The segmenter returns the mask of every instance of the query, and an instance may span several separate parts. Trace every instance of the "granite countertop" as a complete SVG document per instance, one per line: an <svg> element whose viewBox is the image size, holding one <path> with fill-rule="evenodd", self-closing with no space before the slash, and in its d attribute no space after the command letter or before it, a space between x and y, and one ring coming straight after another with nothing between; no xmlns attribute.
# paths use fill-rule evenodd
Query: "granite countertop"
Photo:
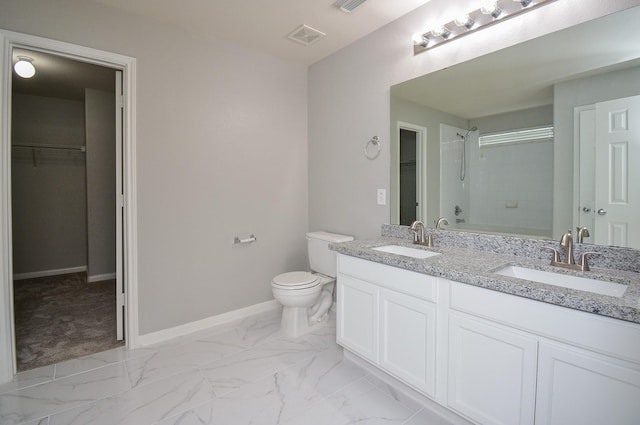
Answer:
<svg viewBox="0 0 640 425"><path fill-rule="evenodd" d="M587 272L550 266L549 262L540 259L446 246L425 247L413 244L410 240L388 237L382 237L373 239L331 244L330 248L339 253L428 275L442 277L455 281L587 312L632 322L640 323L640 273L635 272L593 267ZM517 278L498 275L494 272L507 265L513 265L564 274L620 283L628 286L623 296L619 298L539 283ZM397 245L437 252L442 255L421 259L383 252L371 249L386 245Z"/></svg>

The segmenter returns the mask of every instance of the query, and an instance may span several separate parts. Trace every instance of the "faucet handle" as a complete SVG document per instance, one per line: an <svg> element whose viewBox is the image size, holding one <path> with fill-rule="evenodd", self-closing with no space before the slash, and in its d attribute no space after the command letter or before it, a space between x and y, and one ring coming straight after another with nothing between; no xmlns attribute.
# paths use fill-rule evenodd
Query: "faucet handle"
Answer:
<svg viewBox="0 0 640 425"><path fill-rule="evenodd" d="M432 232L431 234L430 232L427 236L426 246L429 247L434 247L433 238Z"/></svg>
<svg viewBox="0 0 640 425"><path fill-rule="evenodd" d="M587 255L600 255L600 253L594 252L585 252L580 255L579 264L581 266L581 270L584 271L590 271L590 267L589 267L587 259Z"/></svg>
<svg viewBox="0 0 640 425"><path fill-rule="evenodd" d="M551 261L551 265L555 265L555 264L560 262L560 258L559 253L555 248L551 247L541 247L544 249L549 250L553 252L553 257Z"/></svg>

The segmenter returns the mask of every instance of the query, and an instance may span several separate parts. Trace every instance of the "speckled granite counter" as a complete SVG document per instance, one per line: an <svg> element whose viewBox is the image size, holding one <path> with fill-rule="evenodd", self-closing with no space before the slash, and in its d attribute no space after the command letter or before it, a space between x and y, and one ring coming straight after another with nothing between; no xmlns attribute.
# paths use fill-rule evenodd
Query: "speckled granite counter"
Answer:
<svg viewBox="0 0 640 425"><path fill-rule="evenodd" d="M447 241L445 233L458 233L449 237L469 237L458 232L440 232L441 239L436 239L435 247L429 248L412 244L400 227L401 237L383 237L367 240L358 240L330 245L331 249L339 253L417 272L448 279L506 293L600 315L637 323L640 323L640 273L634 270L638 264L633 264L624 271L605 267L613 265L606 259L600 259L601 268L592 265L592 271L586 272L576 271L549 266L548 253L538 253L539 247L521 246L521 255L504 254L504 249L511 249L504 237L488 237L489 242L494 241L497 245L493 250L482 244L474 246L451 246L451 240ZM494 272L507 265L516 265L535 269L620 283L629 286L621 298L601 295L494 274ZM437 252L441 255L420 259L378 251L371 249L386 245L398 245ZM552 241L530 241L547 246L558 246ZM635 260L636 250L623 250ZM521 239L506 237L514 241ZM390 232L383 229L383 235ZM525 240L524 245L530 243Z"/></svg>

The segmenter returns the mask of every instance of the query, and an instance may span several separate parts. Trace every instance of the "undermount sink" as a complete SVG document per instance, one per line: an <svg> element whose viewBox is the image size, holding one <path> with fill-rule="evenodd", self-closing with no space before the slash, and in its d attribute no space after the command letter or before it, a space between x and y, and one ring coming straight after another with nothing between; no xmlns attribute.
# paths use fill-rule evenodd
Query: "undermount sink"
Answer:
<svg viewBox="0 0 640 425"><path fill-rule="evenodd" d="M435 252L412 248L404 246L396 245L387 245L383 246L372 248L374 250L394 254L406 256L419 259L423 259L441 254Z"/></svg>
<svg viewBox="0 0 640 425"><path fill-rule="evenodd" d="M627 285L581 277L573 276L557 273L526 268L515 266L508 266L493 272L499 275L513 277L550 285L557 286L610 296L619 298L623 296L627 288Z"/></svg>

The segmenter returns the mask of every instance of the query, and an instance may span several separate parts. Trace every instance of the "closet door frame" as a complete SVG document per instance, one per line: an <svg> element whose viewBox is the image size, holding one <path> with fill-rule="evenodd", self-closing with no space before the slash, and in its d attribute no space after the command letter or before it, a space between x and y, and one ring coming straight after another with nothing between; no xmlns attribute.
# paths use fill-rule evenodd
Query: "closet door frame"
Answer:
<svg viewBox="0 0 640 425"><path fill-rule="evenodd" d="M0 83L0 383L10 381L16 372L16 360L13 300L13 288L11 216L11 86L12 48L23 48L45 52L116 69L123 71L123 107L124 105L122 166L123 174L124 204L123 225L124 273L123 277L126 290L126 343L129 348L136 348L139 334L138 318L137 257L136 184L135 132L136 114L136 59L113 53L15 32L0 30L0 75L2 79Z"/></svg>

